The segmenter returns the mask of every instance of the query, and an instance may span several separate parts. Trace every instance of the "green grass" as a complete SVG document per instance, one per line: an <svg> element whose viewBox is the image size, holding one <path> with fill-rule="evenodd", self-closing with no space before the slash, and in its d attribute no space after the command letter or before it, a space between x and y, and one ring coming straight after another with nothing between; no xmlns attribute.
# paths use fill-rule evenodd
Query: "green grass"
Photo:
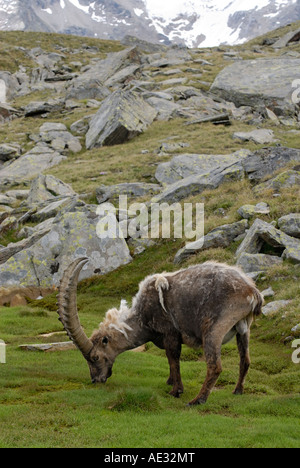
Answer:
<svg viewBox="0 0 300 468"><path fill-rule="evenodd" d="M127 352L117 358L111 379L105 385L93 386L90 381L88 368L80 353L74 350L56 353L24 352L17 347L21 344L67 340L60 334L44 339L40 334L62 331L61 325L57 320L55 294L41 301L32 302L30 307L0 308L0 322L1 338L7 342L7 364L1 365L0 384L0 412L1 424L0 447L99 447L106 448L131 447L176 448L221 447L299 447L300 386L299 367L291 362L291 344L283 345L282 340L299 315L296 301L285 311L286 319L281 321L282 313L257 319L253 326L251 347L252 365L246 384L245 395L236 397L232 394L238 375L239 360L236 344L232 342L223 348L223 372L207 404L203 407L187 408L186 404L196 395L205 378L206 368L202 353L183 346L182 371L185 392L178 401L168 394L170 389L166 384L168 365L164 352L149 344L143 353ZM118 304L122 297L129 299L136 292L138 283L149 272L175 269L171 261L178 246L164 243L148 250L132 263L104 277L84 281L78 288L78 308L82 323L88 335L97 327L107 309ZM300 275L293 265L287 263L259 285L262 290L273 276L277 279L272 283L276 291L276 299L290 297L291 293L298 294L298 281L291 275ZM208 255L221 260L225 250L216 249ZM203 254L190 261L195 262L205 258ZM229 248L225 255L232 259Z"/></svg>
<svg viewBox="0 0 300 468"><path fill-rule="evenodd" d="M186 403L196 395L205 377L205 363L201 360L183 360L182 365L182 374L185 387L185 394L177 400L168 395L169 389L166 384L168 369L166 357L151 352L141 353L128 352L120 356L115 363L113 375L105 386L93 386L89 379L88 367L78 351L71 351L60 353L36 353L21 351L11 344L7 352L7 364L1 366L0 385L0 412L1 422L0 447L102 447L109 448L128 447L179 448L226 447L299 447L300 430L299 426L300 406L299 369L291 362L289 350L282 350L278 345L262 343L254 338L252 349L253 366L247 382L245 395L237 397L231 394L238 375L238 360L236 346L231 344L224 349L223 363L224 371L208 403L204 407L187 408ZM32 328L39 330L39 317L31 317ZM10 310L12 317L19 321L17 310ZM279 362L274 362L274 353L278 354ZM3 324L1 310L1 330L5 331Z"/></svg>

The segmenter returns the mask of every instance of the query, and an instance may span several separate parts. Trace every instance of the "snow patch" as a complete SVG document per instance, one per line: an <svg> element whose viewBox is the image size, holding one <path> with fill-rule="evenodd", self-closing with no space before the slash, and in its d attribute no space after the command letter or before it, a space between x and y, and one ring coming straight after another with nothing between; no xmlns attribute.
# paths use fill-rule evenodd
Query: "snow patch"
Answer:
<svg viewBox="0 0 300 468"><path fill-rule="evenodd" d="M144 12L144 11L138 8L136 8L135 7L134 12L136 15L136 16L140 17Z"/></svg>
<svg viewBox="0 0 300 468"><path fill-rule="evenodd" d="M91 5L85 6L81 5L79 1L80 0L67 0L77 8L83 11L84 13L89 14L90 6Z"/></svg>
<svg viewBox="0 0 300 468"><path fill-rule="evenodd" d="M241 40L240 36L241 30L240 26L235 29L228 26L229 20L232 15L238 12L245 11L258 11L270 5L270 0L181 0L143 0L149 17L152 23L158 32L165 35L171 40L177 37L182 38L188 47L213 47L222 43L226 43L232 45L244 42L246 39ZM298 0L275 0L275 5L278 9L284 4L294 3ZM196 39L201 36L205 36L205 42L196 43ZM165 32L171 27L172 32Z"/></svg>
<svg viewBox="0 0 300 468"><path fill-rule="evenodd" d="M49 8L45 8L47 9L43 9L41 10L47 13L50 15L54 14L53 13L51 9Z"/></svg>

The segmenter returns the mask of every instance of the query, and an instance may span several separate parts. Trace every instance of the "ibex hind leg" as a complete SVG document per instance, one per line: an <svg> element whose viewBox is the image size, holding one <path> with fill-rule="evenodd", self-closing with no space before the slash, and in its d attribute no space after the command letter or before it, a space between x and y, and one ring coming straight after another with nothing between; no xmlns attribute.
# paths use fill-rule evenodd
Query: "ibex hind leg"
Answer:
<svg viewBox="0 0 300 468"><path fill-rule="evenodd" d="M251 364L250 357L249 348L250 334L249 330L244 334L242 335L238 333L237 336L237 343L240 356L240 373L238 382L236 387L233 393L236 395L242 395L244 391L244 383L249 370L250 364Z"/></svg>
<svg viewBox="0 0 300 468"><path fill-rule="evenodd" d="M174 396L175 398L179 398L180 394L182 394L184 390L181 378L180 367L181 343L180 337L176 337L168 336L169 337L164 339L164 345L166 350L166 354L169 362L170 370L170 376L167 382L167 385L172 385L173 389L171 390L170 395Z"/></svg>
<svg viewBox="0 0 300 468"><path fill-rule="evenodd" d="M206 379L199 393L195 399L190 402L188 406L198 405L201 404L205 404L219 377L222 371L221 354L221 348L224 336L216 333L211 333L205 337L204 344L204 348L205 356L207 364L207 372Z"/></svg>

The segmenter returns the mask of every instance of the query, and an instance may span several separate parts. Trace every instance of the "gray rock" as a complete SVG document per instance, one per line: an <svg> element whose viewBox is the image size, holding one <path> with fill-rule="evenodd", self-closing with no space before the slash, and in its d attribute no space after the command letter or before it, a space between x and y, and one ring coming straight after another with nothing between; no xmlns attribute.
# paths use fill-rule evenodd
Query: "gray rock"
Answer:
<svg viewBox="0 0 300 468"><path fill-rule="evenodd" d="M73 136L70 132L68 132L66 127L62 124L53 123L49 122L49 123L42 125L40 129L40 140L48 144L55 150L63 152L65 150L69 150L76 153L81 151L82 147L78 138Z"/></svg>
<svg viewBox="0 0 300 468"><path fill-rule="evenodd" d="M127 67L122 69L117 72L106 81L105 84L108 88L115 86L117 84L122 84L126 82L127 80L131 80L135 78L140 71L141 69L139 64L128 65Z"/></svg>
<svg viewBox="0 0 300 468"><path fill-rule="evenodd" d="M245 174L242 163L243 158L247 157L247 152L243 151L226 156L217 156L210 158L210 156L196 155L196 160L192 154L192 159L188 158L173 160L179 169L178 173L174 172L172 164L168 166L162 165L156 175L157 179L162 182L168 181L170 183L174 179L178 181L167 186L163 192L152 200L157 203L164 202L176 202L193 195L199 194L208 189L214 189L218 187L223 183L233 180L239 180L243 179ZM187 173L197 174L195 175L186 176ZM187 164L190 159L190 165ZM194 166L191 164L194 160ZM183 174L186 177L182 178Z"/></svg>
<svg viewBox="0 0 300 468"><path fill-rule="evenodd" d="M156 244L155 243L153 240L149 239L129 239L128 244L131 249L133 249L133 255L139 255L146 251L147 248L152 247Z"/></svg>
<svg viewBox="0 0 300 468"><path fill-rule="evenodd" d="M262 248L266 244L278 251L278 255L290 260L296 263L300 263L300 240L291 237L267 223L257 218L248 232L246 237L239 248L236 254L238 258L244 253L253 254L261 253Z"/></svg>
<svg viewBox="0 0 300 468"><path fill-rule="evenodd" d="M280 230L292 237L299 238L300 238L300 214L298 213L295 213L284 216L278 220L278 223Z"/></svg>
<svg viewBox="0 0 300 468"><path fill-rule="evenodd" d="M16 158L20 156L22 152L21 148L19 145L15 145L1 144L0 147L0 161L3 162L9 161Z"/></svg>
<svg viewBox="0 0 300 468"><path fill-rule="evenodd" d="M192 243L188 243L185 247L178 251L173 262L177 264L180 263L189 257L201 251L220 247L225 248L229 246L234 240L237 237L244 233L248 227L248 223L246 220L242 220L242 221L227 225L224 225L217 228L208 233L204 238Z"/></svg>
<svg viewBox="0 0 300 468"><path fill-rule="evenodd" d="M238 61L222 70L215 80L211 88L212 92L238 106L249 106L254 107L265 106L272 110L277 115L294 115L295 111L295 106L291 99L291 85L293 81L299 78L298 72L300 65L300 59L286 58L267 58L269 59L250 60Z"/></svg>
<svg viewBox="0 0 300 468"><path fill-rule="evenodd" d="M36 177L39 174L50 168L59 164L66 159L66 157L46 146L39 144L27 153L23 155L0 171L0 185L11 185L29 181Z"/></svg>
<svg viewBox="0 0 300 468"><path fill-rule="evenodd" d="M300 171L292 170L287 170L275 177L253 188L256 194L266 189L271 189L279 193L282 188L296 186L300 186Z"/></svg>
<svg viewBox="0 0 300 468"><path fill-rule="evenodd" d="M121 90L115 92L105 100L97 113L92 119L86 137L86 145L87 149L91 149L95 147L108 146L122 143L142 133L152 123L158 113L138 95L134 92Z"/></svg>
<svg viewBox="0 0 300 468"><path fill-rule="evenodd" d="M263 315L267 316L278 312L289 305L292 302L289 300L281 300L279 301L275 301L270 303L263 307L262 311L263 313Z"/></svg>
<svg viewBox="0 0 300 468"><path fill-rule="evenodd" d="M40 134L46 133L54 131L59 131L57 132L63 131L67 131L67 127L63 124L61 123L49 122L45 122L40 128Z"/></svg>
<svg viewBox="0 0 300 468"><path fill-rule="evenodd" d="M0 71L0 80L5 83L5 88L4 92L5 98L3 99L2 97L2 102L8 102L12 100L17 94L20 89L20 85L17 79L14 75L7 71Z"/></svg>
<svg viewBox="0 0 300 468"><path fill-rule="evenodd" d="M26 201L27 205L31 206L35 204L39 204L46 201L53 199L56 197L71 197L75 195L75 193L70 185L68 185L53 176L41 174L33 180L31 186L30 191L28 197Z"/></svg>
<svg viewBox="0 0 300 468"><path fill-rule="evenodd" d="M156 110L158 114L157 116L157 120L160 120L167 121L178 116L181 110L181 106L176 103L166 99L162 99L157 97L151 97L147 99L148 104L149 104Z"/></svg>
<svg viewBox="0 0 300 468"><path fill-rule="evenodd" d="M0 122L3 123L10 121L17 117L20 117L22 113L22 112L14 108L9 105L4 103L0 103Z"/></svg>
<svg viewBox="0 0 300 468"><path fill-rule="evenodd" d="M96 195L98 203L100 204L117 197L121 195L126 195L131 198L133 197L138 198L147 195L153 195L160 192L161 188L158 184L136 183L124 183L119 185L107 186L103 185L96 189Z"/></svg>
<svg viewBox="0 0 300 468"><path fill-rule="evenodd" d="M255 206L253 205L245 205L240 208L239 207L238 213L241 217L245 219L249 219L256 215L263 214L261 215L266 215L270 213L270 206L265 203L260 203Z"/></svg>
<svg viewBox="0 0 300 468"><path fill-rule="evenodd" d="M40 223L46 220L57 216L74 210L77 206L81 206L83 204L78 199L78 195L73 197L57 197L50 201L46 202L41 206L39 208L36 212L31 215L30 219L34 222L38 222Z"/></svg>
<svg viewBox="0 0 300 468"><path fill-rule="evenodd" d="M0 234L4 235L7 231L16 229L18 225L18 221L16 217L12 215L7 217L0 223Z"/></svg>
<svg viewBox="0 0 300 468"><path fill-rule="evenodd" d="M95 75L92 74L88 76L82 76L75 80L72 85L68 90L66 96L67 99L74 99L78 100L89 99L103 99L107 97L110 93L107 87L102 85Z"/></svg>
<svg viewBox="0 0 300 468"><path fill-rule="evenodd" d="M289 162L294 161L300 162L300 150L291 148L279 147L270 147L256 151L243 160L243 166L245 171L250 179L258 182L266 176L270 175L282 167L285 167Z"/></svg>
<svg viewBox="0 0 300 468"><path fill-rule="evenodd" d="M88 131L90 122L93 116L91 115L92 116L87 116L73 123L70 127L71 132L76 134L79 135L85 135L87 132Z"/></svg>
<svg viewBox="0 0 300 468"><path fill-rule="evenodd" d="M291 331L294 333L298 333L296 332L300 331L300 324L297 324L296 326L291 329Z"/></svg>
<svg viewBox="0 0 300 468"><path fill-rule="evenodd" d="M159 164L155 176L160 183L169 185L191 176L200 175L207 175L216 172L220 172L236 164L238 164L245 158L252 154L249 150L243 150L227 155L184 154L175 156L170 162ZM240 168L242 170L241 165Z"/></svg>
<svg viewBox="0 0 300 468"><path fill-rule="evenodd" d="M29 194L29 190L10 190L6 192L6 195L10 197L14 198L17 200L23 200L27 198Z"/></svg>
<svg viewBox="0 0 300 468"><path fill-rule="evenodd" d="M275 296L275 292L273 291L272 287L269 287L269 288L263 291L262 292L263 297L266 298L274 297Z"/></svg>
<svg viewBox="0 0 300 468"><path fill-rule="evenodd" d="M299 41L300 33L300 29L296 29L298 30L291 31L279 39L272 45L274 49L281 49L287 46L288 44Z"/></svg>
<svg viewBox="0 0 300 468"><path fill-rule="evenodd" d="M42 101L32 102L25 107L25 117L33 117L38 115L47 114L53 112L58 112L62 110L64 106L64 101L60 100L56 100Z"/></svg>
<svg viewBox="0 0 300 468"><path fill-rule="evenodd" d="M103 99L109 96L110 92L108 89L107 84L112 77L122 70L132 65L139 66L141 63L141 57L137 47L133 47L116 53L109 54L107 58L99 61L89 68L77 78L73 80L71 85L67 92L67 99L71 98L80 99ZM125 79L122 73L118 76L121 81ZM116 84L118 78L115 75L115 80L112 81Z"/></svg>
<svg viewBox="0 0 300 468"><path fill-rule="evenodd" d="M49 232L49 229L41 229L40 231L34 232L25 239L24 239L19 242L13 243L8 246L1 249L0 250L0 265L1 265L5 263L12 257L18 253L33 246L38 241Z"/></svg>
<svg viewBox="0 0 300 468"><path fill-rule="evenodd" d="M66 342L49 343L43 344L27 344L19 345L20 350L30 351L51 352L57 351L61 352L62 351L66 351L72 349L76 349L76 347L73 342L70 341Z"/></svg>
<svg viewBox="0 0 300 468"><path fill-rule="evenodd" d="M162 143L156 152L158 153L156 154L164 154L177 152L177 151L190 146L190 144L185 142L173 143L163 142L165 143Z"/></svg>
<svg viewBox="0 0 300 468"><path fill-rule="evenodd" d="M3 287L16 285L46 287L58 286L65 270L74 259L85 256L91 260L81 273L80 280L100 273L104 274L117 268L131 261L129 250L124 239L110 238L101 239L97 234L97 225L99 218L93 212L82 212L72 212L64 214L59 222L53 224L53 229L47 234L42 237L31 247L25 249L10 257L5 263L0 266L0 282Z"/></svg>
<svg viewBox="0 0 300 468"><path fill-rule="evenodd" d="M12 206L13 205L16 203L16 199L14 197L10 197L4 194L0 194L0 205Z"/></svg>
<svg viewBox="0 0 300 468"><path fill-rule="evenodd" d="M262 254L253 254L243 253L238 257L237 265L243 269L245 273L261 272L265 272L274 266L283 264L283 259L279 257L275 256L268 255Z"/></svg>
<svg viewBox="0 0 300 468"><path fill-rule="evenodd" d="M250 141L254 142L258 144L264 144L271 143L275 141L274 133L272 130L262 129L258 129L260 130L256 130L249 132L237 132L233 134L233 139L238 139L244 142Z"/></svg>

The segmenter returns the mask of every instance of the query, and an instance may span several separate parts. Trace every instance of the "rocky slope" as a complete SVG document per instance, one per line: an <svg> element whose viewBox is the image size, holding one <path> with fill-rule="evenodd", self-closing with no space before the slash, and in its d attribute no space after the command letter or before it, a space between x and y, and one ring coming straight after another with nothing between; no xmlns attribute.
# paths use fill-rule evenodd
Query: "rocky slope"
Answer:
<svg viewBox="0 0 300 468"><path fill-rule="evenodd" d="M222 43L233 44L244 42L258 35L300 19L300 0L286 0L282 3L275 0L265 0L235 1L224 0L183 1L161 2L154 0L120 0L116 1L96 0L30 0L20 1L0 0L0 30L18 30L56 32L109 39L121 40L128 35L152 42L170 44L170 42L194 47L205 46L209 47L218 45Z"/></svg>
<svg viewBox="0 0 300 468"><path fill-rule="evenodd" d="M229 248L231 261L236 262L253 278L268 277L273 268L291 269L300 264L299 183L300 178L299 123L299 87L297 73L300 51L297 24L281 31L281 44L276 47L272 36L261 38L254 43L236 48L207 50L171 48L150 52L134 46L125 49L116 44L114 53L103 54L104 44L95 40L83 48L64 43L65 37L54 36L52 43L41 42L38 48L23 47L21 52L29 61L16 72L4 71L0 73L2 92L0 139L0 262L1 304L42 296L57 287L66 266L76 257L89 256L90 262L82 274L81 279L104 274L130 262L137 255L160 241L148 237L149 212L145 223L129 212L105 212L103 203L114 203L120 194L128 195L130 200L152 202L206 201L207 206L204 242L179 241L175 264L201 261L204 251L217 258ZM117 225L124 236L103 238L100 230L107 225ZM231 186L233 190L243 190L226 204L222 199ZM11 45L10 53L20 54L19 48Z"/></svg>

